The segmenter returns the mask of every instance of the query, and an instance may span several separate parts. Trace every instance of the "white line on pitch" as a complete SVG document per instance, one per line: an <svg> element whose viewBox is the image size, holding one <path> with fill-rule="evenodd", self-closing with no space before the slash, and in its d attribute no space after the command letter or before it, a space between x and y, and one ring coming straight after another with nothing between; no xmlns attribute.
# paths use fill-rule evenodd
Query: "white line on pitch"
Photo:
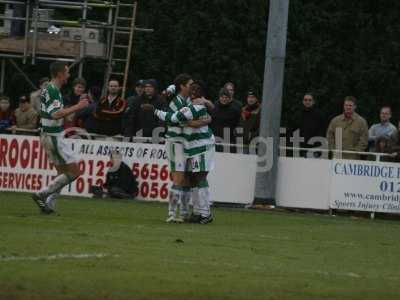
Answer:
<svg viewBox="0 0 400 300"><path fill-rule="evenodd" d="M65 259L90 259L94 258L96 259L108 257L118 257L118 255L114 255L101 253L82 253L80 254L58 254L43 256L1 256L0 254L0 262L3 261L33 261L48 260L46 261Z"/></svg>

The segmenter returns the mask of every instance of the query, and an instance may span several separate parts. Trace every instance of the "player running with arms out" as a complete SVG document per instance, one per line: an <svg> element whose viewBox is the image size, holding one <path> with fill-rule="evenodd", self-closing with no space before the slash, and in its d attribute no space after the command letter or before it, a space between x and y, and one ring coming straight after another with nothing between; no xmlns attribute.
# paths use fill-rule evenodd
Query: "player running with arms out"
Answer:
<svg viewBox="0 0 400 300"><path fill-rule="evenodd" d="M35 201L42 213L50 214L55 212L55 202L63 187L69 184L80 176L80 172L77 161L71 148L63 136L63 121L65 117L88 106L89 102L87 96L83 95L77 104L64 109L63 99L60 90L64 84L66 84L70 76L69 71L69 67L64 62L55 62L50 65L51 81L47 87L41 94L41 119L42 131L40 139L43 147L48 155L49 161L53 163L57 171L57 177L45 188L39 192L32 195L32 199Z"/></svg>
<svg viewBox="0 0 400 300"><path fill-rule="evenodd" d="M202 125L189 127L185 126L181 135L183 143L185 164L187 173L191 174L189 180L191 187L198 188L198 193L197 197L193 197L193 214L189 220L189 222L205 224L212 222L213 218L210 209L211 199L207 179L208 172L214 168L215 140L214 136L210 128L206 125ZM154 111L154 114L160 119L164 121L168 124L186 124L187 122L209 120L210 118L208 114L206 106L213 106L210 102L202 97L202 90L201 86L197 84L192 84L190 93L194 103L187 102L185 106L174 112L167 112L156 109L151 105L145 104L143 108Z"/></svg>

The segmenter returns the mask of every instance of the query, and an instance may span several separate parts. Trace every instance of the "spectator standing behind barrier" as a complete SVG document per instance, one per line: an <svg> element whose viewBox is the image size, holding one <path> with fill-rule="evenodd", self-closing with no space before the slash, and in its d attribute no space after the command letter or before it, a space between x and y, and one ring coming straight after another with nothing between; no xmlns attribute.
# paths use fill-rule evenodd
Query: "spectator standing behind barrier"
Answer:
<svg viewBox="0 0 400 300"><path fill-rule="evenodd" d="M127 104L129 108L133 103L135 99L142 96L144 92L144 85L145 81L141 79L142 80L139 80L135 83L134 92L130 94L128 98L127 99Z"/></svg>
<svg viewBox="0 0 400 300"><path fill-rule="evenodd" d="M81 99L82 95L84 95L86 90L86 80L82 78L77 78L73 81L72 86L72 90L70 94L65 97L65 107L70 107L76 105ZM64 118L64 128L65 130L76 126L75 117L76 113L73 113ZM88 108L83 108L86 109Z"/></svg>
<svg viewBox="0 0 400 300"><path fill-rule="evenodd" d="M229 141L224 140L225 143L235 144L235 132L240 120L241 116L241 104L233 99L230 92L226 89L222 88L219 94L219 98L215 105L214 109L211 112L212 122L210 126L215 136L224 139L224 129L229 130Z"/></svg>
<svg viewBox="0 0 400 300"><path fill-rule="evenodd" d="M80 97L85 93L87 85L86 82L86 80L82 78L77 78L73 81L72 86L72 90L70 94L68 95L67 95L65 103L66 106L72 106L76 104L80 101Z"/></svg>
<svg viewBox="0 0 400 300"><path fill-rule="evenodd" d="M142 104L151 104L157 109L161 110L165 110L167 106L166 102L158 95L157 90L157 82L153 79L147 81L145 81L144 86L144 92L142 96L136 98L133 103L132 107L127 118L127 125L124 131L124 135L128 137L136 136L138 131L142 130L142 137L152 137L153 130L164 125L151 111L146 111L142 109Z"/></svg>
<svg viewBox="0 0 400 300"><path fill-rule="evenodd" d="M228 82L224 84L223 88L229 92L232 99L235 101L235 87L234 83L230 82Z"/></svg>
<svg viewBox="0 0 400 300"><path fill-rule="evenodd" d="M41 107L41 97L42 91L46 89L48 84L49 84L50 80L48 77L44 77L39 80L39 89L35 91L30 94L30 98L33 109L39 113L40 115Z"/></svg>
<svg viewBox="0 0 400 300"><path fill-rule="evenodd" d="M366 120L355 112L356 106L356 98L349 96L345 98L344 105L344 113L332 119L327 130L327 137L330 150L332 149L361 152L366 151L368 143L368 126ZM347 154L343 153L341 158L348 159L360 159L360 155L356 154ZM338 129L342 131L342 141L341 139L342 149L337 149L340 147L336 143ZM335 154L335 158L339 155Z"/></svg>
<svg viewBox="0 0 400 300"><path fill-rule="evenodd" d="M10 109L10 99L6 96L0 96L0 133L9 133L11 132L6 129L11 129L12 127L16 125L16 121L14 112Z"/></svg>
<svg viewBox="0 0 400 300"><path fill-rule="evenodd" d="M26 129L37 129L38 127L38 114L34 108L33 110L33 108L28 97L24 95L19 98L19 107L15 110L16 124L17 128Z"/></svg>
<svg viewBox="0 0 400 300"><path fill-rule="evenodd" d="M369 138L368 138L370 145L370 151L376 151L375 146L377 139L381 137L384 137L391 140L395 143L397 142L398 132L396 126L390 123L391 115L391 107L382 107L380 111L380 123L372 125L369 130Z"/></svg>
<svg viewBox="0 0 400 300"><path fill-rule="evenodd" d="M144 91L144 86L145 80L138 80L135 85L135 87L133 93L130 93L129 97L127 99L127 107L124 114L122 122L123 132L125 134L126 129L129 125L130 127L130 122L129 118L131 117L135 100L139 98L143 95Z"/></svg>
<svg viewBox="0 0 400 300"><path fill-rule="evenodd" d="M375 141L375 143L374 152L388 154L390 154L390 156L382 156L379 161L386 162L400 162L400 146L396 145L395 144L392 138L383 135L383 136L378 137Z"/></svg>
<svg viewBox="0 0 400 300"><path fill-rule="evenodd" d="M98 102L91 116L91 119L89 123L90 128L86 128L89 132L104 135L111 136L118 135L122 133L122 120L126 107L126 102L120 95L120 85L117 80L111 79L108 84L108 92L106 96L100 99L99 104Z"/></svg>
<svg viewBox="0 0 400 300"><path fill-rule="evenodd" d="M89 102L89 106L75 113L74 118L74 123L76 127L84 128L88 130L88 128L92 128L95 126L94 122L95 122L93 117L92 115L96 108L97 104L101 97L101 88L97 86L92 86L94 87L89 88L88 96Z"/></svg>
<svg viewBox="0 0 400 300"><path fill-rule="evenodd" d="M304 95L301 108L295 113L292 120L293 120L291 127L289 130L290 136L293 137L293 133L299 129L299 136L305 140L298 145L302 148L311 148L313 145L308 144L311 138L317 137L324 137L326 130L326 122L322 112L318 110L315 106L315 101L313 95L310 93ZM305 156L307 152L305 151L300 151L301 156Z"/></svg>
<svg viewBox="0 0 400 300"><path fill-rule="evenodd" d="M243 132L243 141L246 145L250 144L251 140L256 137L259 136L260 118L261 107L260 102L258 98L253 91L249 91L247 95L246 102L247 104L242 108L241 113L241 117L239 125Z"/></svg>

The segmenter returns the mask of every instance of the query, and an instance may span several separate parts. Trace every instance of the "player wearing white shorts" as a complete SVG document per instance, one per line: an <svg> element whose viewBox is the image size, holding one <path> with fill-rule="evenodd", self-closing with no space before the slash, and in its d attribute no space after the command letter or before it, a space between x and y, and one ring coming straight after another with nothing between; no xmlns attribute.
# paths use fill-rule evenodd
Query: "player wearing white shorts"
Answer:
<svg viewBox="0 0 400 300"><path fill-rule="evenodd" d="M213 221L213 217L211 213L211 197L207 177L209 172L214 168L215 144L215 139L211 130L206 124L195 128L191 127L185 127L183 131L185 139L185 154L188 158L187 163L187 171L190 176L192 191L193 212L188 222L197 223L206 224ZM194 83L191 87L190 96L195 108L199 108L196 118L200 120L208 119L211 120L211 116L209 116L204 106L205 104L208 109L213 109L214 105L209 101L205 99L203 89L200 84Z"/></svg>
<svg viewBox="0 0 400 300"><path fill-rule="evenodd" d="M185 127L199 127L210 123L211 117L207 120L193 120L184 124L175 124L171 122L166 122L167 127L167 131L165 135L166 139L166 147L170 170L172 175L173 184L170 190L168 214L167 222L182 222L189 218L189 204L191 197L191 191L190 182L186 175L187 163L187 158L184 151L184 139L182 135ZM169 104L168 112L173 113L186 106L191 103L189 98L190 88L193 83L191 76L187 74L180 74L175 78L174 83L177 95ZM179 216L177 215L179 210Z"/></svg>
<svg viewBox="0 0 400 300"><path fill-rule="evenodd" d="M170 172L171 172L173 184L169 192L169 202L167 222L182 222L189 216L189 204L191 196L190 188L188 182L185 177L186 161L184 154L184 149L182 135L183 129L183 125L166 122L167 130L165 135L166 139L166 148ZM190 87L193 81L190 75L184 74L179 74L174 81L177 94L175 98L169 103L168 111L173 113L189 104L189 93Z"/></svg>
<svg viewBox="0 0 400 300"><path fill-rule="evenodd" d="M198 199L194 199L194 214L198 216L198 220L196 222L204 224L213 221L210 209L211 199L208 184L206 179L208 172L214 168L215 140L213 133L209 127L206 125L197 128L189 127L184 127L181 136L186 167L185 171L191 173L191 177L198 189ZM151 105L145 105L144 108L149 109L153 109L156 116L168 124L184 124L189 121L207 119L208 115L207 109L204 104L206 100L204 99L193 104L189 103L175 112L166 112L156 109Z"/></svg>
<svg viewBox="0 0 400 300"><path fill-rule="evenodd" d="M32 199L35 201L42 213L49 214L55 212L55 205L56 199L63 187L71 183L81 174L75 157L70 145L66 142L63 136L63 119L67 116L88 106L89 104L87 97L82 97L78 104L64 109L63 99L60 90L63 85L66 84L70 75L68 66L64 63L60 62L55 62L50 65L51 81L47 87L41 94L41 119L42 131L40 141L48 156L49 161L53 163L57 171L57 176L48 186L39 192L32 195Z"/></svg>

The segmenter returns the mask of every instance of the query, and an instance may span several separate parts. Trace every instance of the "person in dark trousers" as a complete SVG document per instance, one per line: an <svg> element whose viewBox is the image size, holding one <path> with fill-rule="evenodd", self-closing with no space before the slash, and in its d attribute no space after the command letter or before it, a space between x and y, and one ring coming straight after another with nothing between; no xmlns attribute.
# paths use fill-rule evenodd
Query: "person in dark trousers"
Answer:
<svg viewBox="0 0 400 300"><path fill-rule="evenodd" d="M225 143L236 144L236 137L235 132L240 120L241 116L241 104L233 99L230 92L226 89L222 88L219 94L219 98L215 105L214 109L210 112L212 119L211 128L213 132L217 139ZM229 130L229 134L226 136L224 136L224 129ZM221 147L217 147L217 151L221 151ZM235 151L232 148L231 151Z"/></svg>
<svg viewBox="0 0 400 300"><path fill-rule="evenodd" d="M299 143L300 148L311 148L316 146L320 146L320 144L314 144L316 145L309 144L311 139L315 137L325 137L326 127L327 127L326 120L322 112L315 107L315 101L313 95L310 93L304 95L301 108L295 113L293 117L293 121L289 132L291 137L293 137L293 133L298 130L300 137L305 140ZM305 157L308 151L300 151L300 156ZM314 155L318 155L316 151Z"/></svg>
<svg viewBox="0 0 400 300"><path fill-rule="evenodd" d="M159 96L157 92L157 84L155 80L147 80L144 84L144 92L142 96L136 98L133 103L129 113L124 131L124 136L128 137L139 136L148 137L152 137L153 130L158 127L163 127L163 123L151 112L143 110L142 107L143 104L151 104L157 109L162 110L166 110L167 104L164 99ZM137 133L142 130L142 134Z"/></svg>
<svg viewBox="0 0 400 300"><path fill-rule="evenodd" d="M122 155L117 151L113 151L111 154L112 167L108 171L106 177L106 181L103 187L104 191L108 196L112 198L127 199L132 199L136 197L138 193L138 183L130 168L122 161Z"/></svg>

